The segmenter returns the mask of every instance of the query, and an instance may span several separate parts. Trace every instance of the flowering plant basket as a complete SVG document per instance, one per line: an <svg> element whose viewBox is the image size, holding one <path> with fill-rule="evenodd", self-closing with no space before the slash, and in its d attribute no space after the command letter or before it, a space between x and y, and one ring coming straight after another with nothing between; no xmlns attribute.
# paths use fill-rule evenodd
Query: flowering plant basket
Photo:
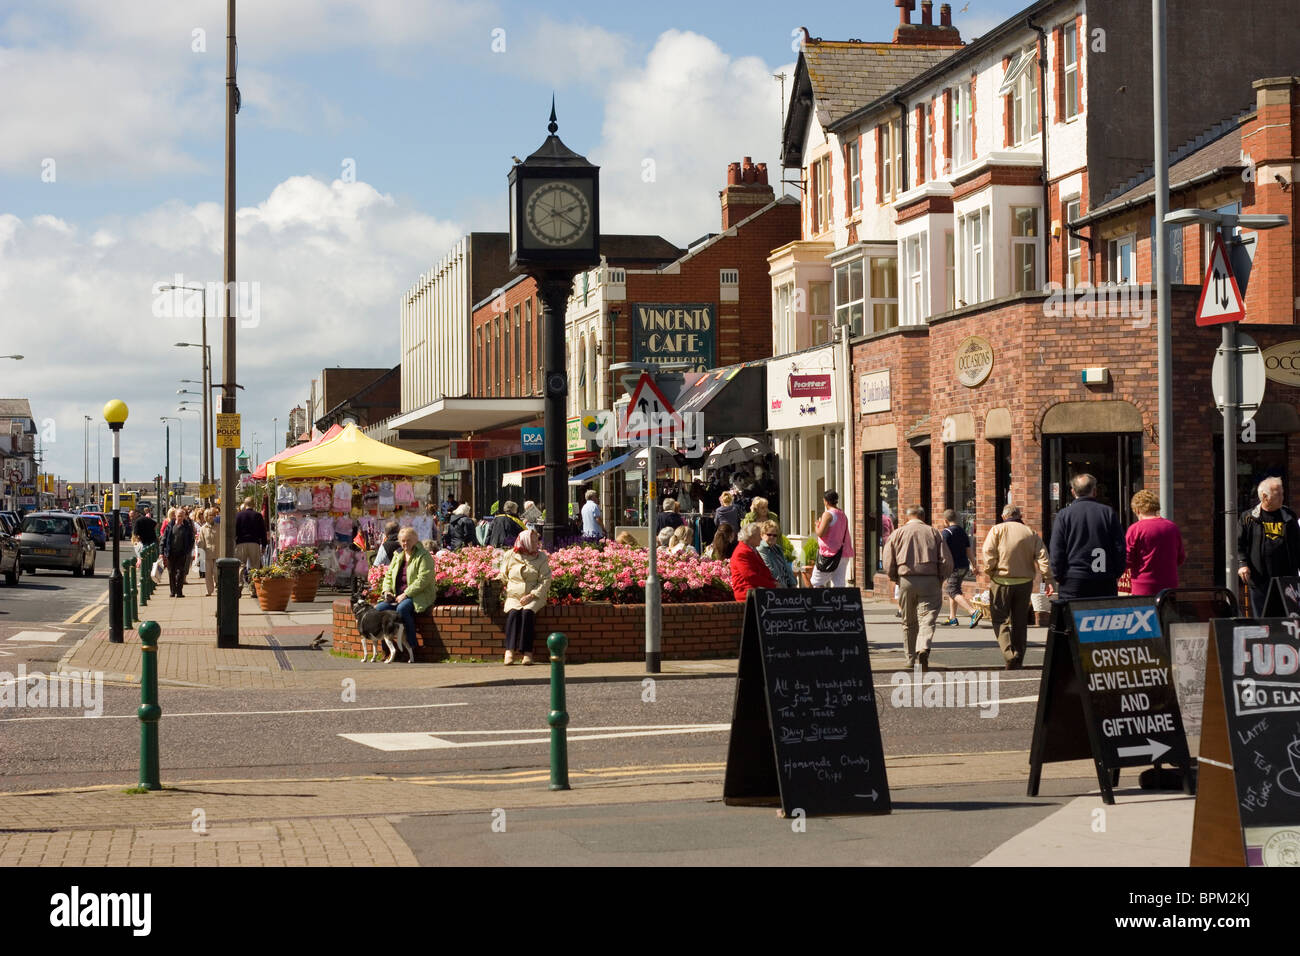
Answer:
<svg viewBox="0 0 1300 956"><path fill-rule="evenodd" d="M294 546L282 550L279 555L278 563L287 568L292 575L299 575L322 571L322 567L317 557L316 549L308 546Z"/></svg>

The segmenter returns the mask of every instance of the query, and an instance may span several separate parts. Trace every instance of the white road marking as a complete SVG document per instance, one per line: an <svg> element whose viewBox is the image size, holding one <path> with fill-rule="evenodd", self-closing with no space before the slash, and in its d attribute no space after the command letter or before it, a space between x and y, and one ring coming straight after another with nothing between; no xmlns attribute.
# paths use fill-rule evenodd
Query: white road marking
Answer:
<svg viewBox="0 0 1300 956"><path fill-rule="evenodd" d="M398 705L288 710L274 711L241 711L170 713L164 711L163 717L169 719L185 717L236 716L268 716L321 713L402 710L468 706L468 702L456 702L414 705ZM138 720L138 715L134 712L126 715L77 716L52 716L44 717L12 718L10 722L45 720L93 719L98 720L125 719ZM66 672L79 675L83 672Z"/></svg>
<svg viewBox="0 0 1300 956"><path fill-rule="evenodd" d="M420 733L366 733L338 734L343 738L382 751L426 750L536 744L548 744L550 740L550 729L535 729L521 730L471 731L443 731ZM569 728L568 741L596 740L681 734L726 732L730 730L730 723L723 724L612 727L602 728ZM501 734L526 734L531 736L518 738L456 741L445 739L452 736L497 735Z"/></svg>
<svg viewBox="0 0 1300 956"><path fill-rule="evenodd" d="M9 642L26 641L30 642L51 643L56 642L64 636L63 632L47 631L22 631L6 639Z"/></svg>

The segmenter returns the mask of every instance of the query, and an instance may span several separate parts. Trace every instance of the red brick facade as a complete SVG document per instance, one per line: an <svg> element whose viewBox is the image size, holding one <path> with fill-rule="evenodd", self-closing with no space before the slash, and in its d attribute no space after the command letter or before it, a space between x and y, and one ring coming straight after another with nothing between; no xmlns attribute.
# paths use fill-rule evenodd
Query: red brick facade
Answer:
<svg viewBox="0 0 1300 956"><path fill-rule="evenodd" d="M549 634L558 630L568 637L567 663L644 660L645 646L645 605L613 605L596 603L545 607L537 617L534 654L539 664L550 659L544 642ZM505 613L499 610L487 615L476 606L438 606L417 617L416 660L423 662L442 661L452 657L498 658L504 653ZM744 607L742 602L697 604L665 604L662 608L661 652L664 659L677 660L735 656L739 649ZM362 648L349 602L340 599L333 603L333 649L348 655L361 656ZM406 661L404 652L395 660Z"/></svg>

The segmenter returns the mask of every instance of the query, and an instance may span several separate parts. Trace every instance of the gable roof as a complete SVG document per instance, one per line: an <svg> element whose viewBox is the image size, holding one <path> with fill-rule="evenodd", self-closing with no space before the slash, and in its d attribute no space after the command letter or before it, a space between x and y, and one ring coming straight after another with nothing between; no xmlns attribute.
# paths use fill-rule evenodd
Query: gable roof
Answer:
<svg viewBox="0 0 1300 956"><path fill-rule="evenodd" d="M814 112L822 127L828 127L946 59L963 46L921 46L885 42L829 41L813 38L805 41L797 62L789 109L783 135L783 152L786 166L799 166L810 113Z"/></svg>
<svg viewBox="0 0 1300 956"><path fill-rule="evenodd" d="M0 418L20 418L33 419L28 399L0 399Z"/></svg>

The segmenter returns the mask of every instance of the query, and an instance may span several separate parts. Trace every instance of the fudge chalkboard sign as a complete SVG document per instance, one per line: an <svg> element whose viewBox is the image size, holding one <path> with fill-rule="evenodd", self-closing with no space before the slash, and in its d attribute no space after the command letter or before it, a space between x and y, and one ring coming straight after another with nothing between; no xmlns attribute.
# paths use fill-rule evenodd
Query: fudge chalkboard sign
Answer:
<svg viewBox="0 0 1300 956"><path fill-rule="evenodd" d="M779 804L787 816L801 810L805 815L890 813L890 800L859 590L858 589L757 589L749 592L746 605L735 702L724 787L724 802L731 804Z"/></svg>
<svg viewBox="0 0 1300 956"><path fill-rule="evenodd" d="M1198 865L1300 866L1300 620L1292 618L1250 619L1215 620L1209 655L1200 771L1202 782L1197 802L1191 863Z"/></svg>

